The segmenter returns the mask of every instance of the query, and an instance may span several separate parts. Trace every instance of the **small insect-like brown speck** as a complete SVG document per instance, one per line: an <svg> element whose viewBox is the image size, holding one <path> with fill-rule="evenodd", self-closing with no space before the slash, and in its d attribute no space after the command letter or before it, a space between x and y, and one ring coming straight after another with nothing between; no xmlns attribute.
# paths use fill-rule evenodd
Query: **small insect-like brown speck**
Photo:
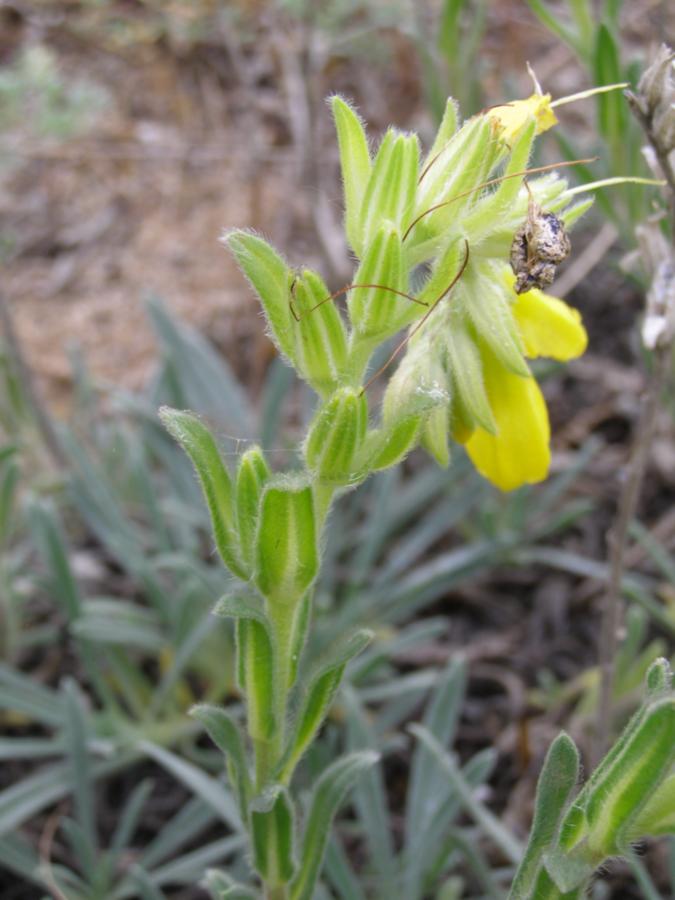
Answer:
<svg viewBox="0 0 675 900"><path fill-rule="evenodd" d="M571 250L570 240L562 220L553 213L545 212L534 200L530 194L527 218L524 224L517 230L512 242L510 254L510 264L516 279L514 289L518 295L534 288L544 288L551 284L555 276L557 265L567 257Z"/></svg>

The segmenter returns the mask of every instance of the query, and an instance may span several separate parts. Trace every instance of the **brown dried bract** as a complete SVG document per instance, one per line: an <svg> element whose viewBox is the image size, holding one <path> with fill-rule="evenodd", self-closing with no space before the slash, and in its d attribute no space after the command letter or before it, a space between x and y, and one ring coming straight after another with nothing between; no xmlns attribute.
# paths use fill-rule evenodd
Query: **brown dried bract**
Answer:
<svg viewBox="0 0 675 900"><path fill-rule="evenodd" d="M562 220L553 213L545 212L530 196L527 219L514 236L511 247L510 256L511 267L516 277L514 288L517 294L521 294L533 288L543 288L551 284L555 276L557 265L567 257L571 250L570 240Z"/></svg>

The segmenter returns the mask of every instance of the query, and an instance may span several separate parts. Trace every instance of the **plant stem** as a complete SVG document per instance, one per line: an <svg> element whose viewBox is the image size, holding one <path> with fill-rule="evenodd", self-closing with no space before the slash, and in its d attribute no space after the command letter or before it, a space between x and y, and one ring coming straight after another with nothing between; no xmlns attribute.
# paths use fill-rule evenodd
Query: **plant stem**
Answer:
<svg viewBox="0 0 675 900"><path fill-rule="evenodd" d="M273 630L275 650L274 719L276 727L271 741L254 741L255 757L256 787L260 792L268 782L272 780L284 749L285 729L290 685L291 655L293 650L294 624L298 608L290 604L268 604L268 614Z"/></svg>

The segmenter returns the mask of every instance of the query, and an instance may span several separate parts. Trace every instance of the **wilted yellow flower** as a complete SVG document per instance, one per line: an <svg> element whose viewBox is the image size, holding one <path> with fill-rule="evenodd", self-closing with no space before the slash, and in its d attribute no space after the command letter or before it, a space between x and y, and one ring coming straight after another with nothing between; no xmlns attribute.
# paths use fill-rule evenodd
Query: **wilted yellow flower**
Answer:
<svg viewBox="0 0 675 900"><path fill-rule="evenodd" d="M536 119L536 134L542 133L556 125L558 121L551 107L551 94L533 93L529 98L515 101L489 109L486 114L496 123L499 129L501 138L510 144L519 134L531 117Z"/></svg>
<svg viewBox="0 0 675 900"><path fill-rule="evenodd" d="M504 366L487 347L483 346L481 350L485 388L496 426L494 435L479 427L473 431L466 442L467 452L480 473L502 490L510 491L526 483L540 482L547 476L550 463L550 430L547 409L543 396L535 379L515 374ZM544 356L560 360L569 360L582 354L587 346L587 335L578 312L559 299L534 289L514 297L512 310L518 327L525 354L530 358Z"/></svg>

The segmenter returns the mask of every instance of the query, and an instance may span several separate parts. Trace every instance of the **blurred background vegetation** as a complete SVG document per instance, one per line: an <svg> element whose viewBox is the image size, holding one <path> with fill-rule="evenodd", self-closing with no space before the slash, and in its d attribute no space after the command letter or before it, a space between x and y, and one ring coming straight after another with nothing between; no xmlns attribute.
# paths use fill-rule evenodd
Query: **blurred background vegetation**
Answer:
<svg viewBox="0 0 675 900"><path fill-rule="evenodd" d="M350 278L350 260L341 235L337 153L324 98L334 91L352 97L375 132L392 122L431 135L448 93L459 99L464 114L532 92L526 60L556 98L598 84L634 80L651 47L675 32L675 8L665 0L528 2L476 0L173 0L9 0L0 4L0 241L3 338L0 363L0 887L2 898L205 898L204 870L246 871L236 807L219 777L220 759L186 712L197 701L225 702L237 713L230 626L208 614L229 583L213 556L206 512L189 464L160 427L155 410L162 403L198 411L215 425L229 454L259 440L279 465L293 461L294 439L311 416L312 398L273 354L252 296L216 239L227 226L253 227L268 235L293 263L318 267L336 289ZM647 276L636 251L635 227L659 213L657 190L626 186L598 193L595 207L573 234L574 252L553 290L581 309L590 334L590 352L561 375L551 364L544 372L554 435L554 473L546 485L501 496L478 478L458 450L448 472L417 455L340 501L331 521L310 657L315 660L335 637L358 624L376 628L376 641L349 669L349 683L307 765L319 771L340 749L373 746L383 753L382 767L366 778L329 851L324 896L342 898L389 897L406 869L406 897L500 897L510 850L490 813L519 841L528 832L537 773L550 740L563 725L586 749L597 691L596 650L600 605L607 574L605 542L639 414L646 367L638 330ZM672 656L675 630L675 406L671 383L659 416L623 590L628 606L616 686L616 729L635 708L646 667L658 653ZM597 155L598 161L569 175L579 183L620 174L649 175L637 130L619 93L560 108L561 126L544 137L536 164ZM640 857L610 870L595 889L598 898L670 897L675 889L675 847L644 847L650 878ZM430 763L404 729L420 716L457 758L456 783L424 774ZM427 830L415 832L425 807Z"/></svg>

